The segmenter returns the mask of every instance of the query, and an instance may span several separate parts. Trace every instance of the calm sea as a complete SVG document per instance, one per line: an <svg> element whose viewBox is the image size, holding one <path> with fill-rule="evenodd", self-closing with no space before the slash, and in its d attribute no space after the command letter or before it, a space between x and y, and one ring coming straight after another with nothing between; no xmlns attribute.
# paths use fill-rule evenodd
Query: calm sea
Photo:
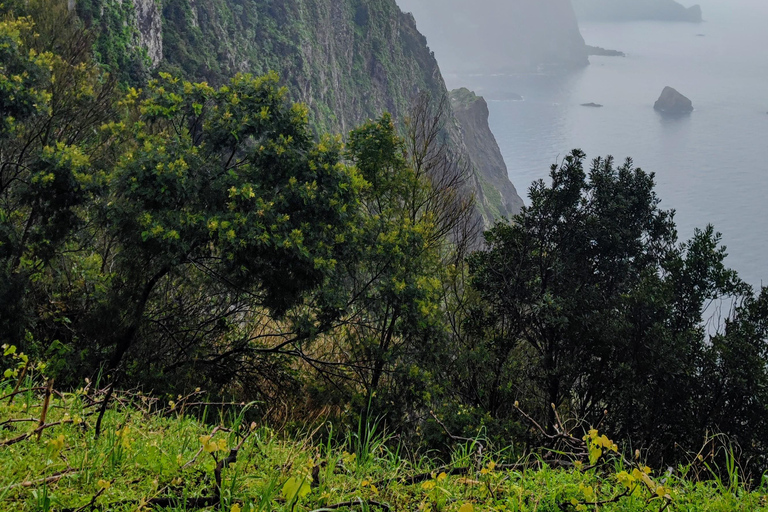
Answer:
<svg viewBox="0 0 768 512"><path fill-rule="evenodd" d="M567 76L555 77L543 75L446 77L450 86L470 86L489 100L491 124L509 168L510 177L522 195L534 179L546 178L551 164L560 160L571 148L582 148L590 158L610 154L620 161L630 155L637 166L655 173L662 207L675 209L680 239L689 239L694 229L712 223L722 235L729 254L727 263L752 285L768 284L768 27L768 2L741 0L702 1L707 22L702 25L654 22L582 24L582 33L588 44L625 51L627 58L591 57L592 66ZM664 86L672 86L693 100L695 110L690 116L672 119L662 117L651 108ZM523 95L524 101L508 101L511 91ZM587 102L602 104L603 108L580 107Z"/></svg>

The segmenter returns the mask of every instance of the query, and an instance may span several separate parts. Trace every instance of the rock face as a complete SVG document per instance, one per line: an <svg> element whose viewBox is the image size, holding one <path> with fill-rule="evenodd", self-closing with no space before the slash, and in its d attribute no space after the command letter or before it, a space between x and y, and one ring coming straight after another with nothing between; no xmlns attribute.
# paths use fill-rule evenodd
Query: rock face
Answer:
<svg viewBox="0 0 768 512"><path fill-rule="evenodd" d="M398 0L403 10L413 12L420 31L426 35L430 47L435 53L445 74L459 74L534 71L541 68L554 69L583 67L588 64L587 52L570 0Z"/></svg>
<svg viewBox="0 0 768 512"><path fill-rule="evenodd" d="M695 22L702 22L702 10L698 4L688 8L673 0L573 0L573 5L579 20L586 21L628 21L649 20Z"/></svg>
<svg viewBox="0 0 768 512"><path fill-rule="evenodd" d="M654 109L665 114L688 114L694 110L692 103L692 101L671 87L667 86L662 92L661 95L654 105Z"/></svg>
<svg viewBox="0 0 768 512"><path fill-rule="evenodd" d="M260 74L273 69L279 73L295 100L306 103L312 111L311 121L319 130L344 133L366 120L390 111L396 123L402 122L408 114L413 99L419 92L426 92L436 99L448 94L437 60L428 47L426 38L418 31L413 16L402 12L394 0L282 0L274 2L259 0L164 0L163 16L164 61L160 68L181 69L186 76L219 83L238 71ZM491 168L483 163L477 164L465 144L465 136L452 112L448 112L447 125L455 152L466 155L475 168L474 186L480 212L487 224L499 214L485 198L494 195L488 183L498 184L499 203L504 204L520 200L504 172L503 180L483 174ZM483 136L493 137L487 126Z"/></svg>
<svg viewBox="0 0 768 512"><path fill-rule="evenodd" d="M107 64L117 69L128 67L132 72L128 78L139 84L153 67L182 76L188 80L204 80L219 86L237 72L260 74L273 70L278 72L293 101L300 101L310 106L310 122L318 131L344 133L366 120L390 111L396 123L403 123L417 94L425 92L437 99L448 94L440 69L412 15L403 13L394 0L162 0L78 0L77 12L91 26L98 29L98 48L110 49L99 55L117 54L119 58ZM488 165L476 165L475 181L478 198L489 194L482 183L500 183L501 203L520 200L511 185L482 175ZM449 110L446 124L455 151L471 161L459 123ZM486 221L496 215L481 200L479 207ZM487 127L483 135L493 137ZM510 188L514 195L507 199Z"/></svg>
<svg viewBox="0 0 768 512"><path fill-rule="evenodd" d="M157 67L163 58L163 50L162 27L161 13L156 0L133 0L136 12L136 21L140 42L145 49L150 60L152 68Z"/></svg>
<svg viewBox="0 0 768 512"><path fill-rule="evenodd" d="M486 225L501 217L509 218L519 213L523 203L514 186L509 180L507 168L495 138L488 124L489 112L486 101L467 89L463 88L450 92L450 100L468 151L469 156L481 179L476 195L477 202L483 205L484 217Z"/></svg>

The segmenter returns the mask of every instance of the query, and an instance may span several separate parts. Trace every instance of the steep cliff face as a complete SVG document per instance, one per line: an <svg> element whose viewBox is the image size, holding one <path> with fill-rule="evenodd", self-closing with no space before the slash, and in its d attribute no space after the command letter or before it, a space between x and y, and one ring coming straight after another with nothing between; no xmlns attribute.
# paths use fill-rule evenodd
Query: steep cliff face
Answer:
<svg viewBox="0 0 768 512"><path fill-rule="evenodd" d="M403 117L415 92L428 91L438 97L445 89L437 63L428 50L425 39L417 30L412 17L402 13L393 0L205 0L166 0L163 7L164 67L181 69L184 75L219 83L236 72L263 73L270 70L276 70L295 95L294 99L307 103L314 114L314 124L324 129L344 132L365 119L389 110L397 119Z"/></svg>
<svg viewBox="0 0 768 512"><path fill-rule="evenodd" d="M429 45L435 52L444 73L455 73L460 74L482 72L529 71L542 67L565 68L581 67L588 64L587 52L570 0L420 0L397 0L403 9L414 14L419 30L426 35Z"/></svg>
<svg viewBox="0 0 768 512"><path fill-rule="evenodd" d="M426 91L435 99L448 94L438 64L424 37L417 29L413 16L402 12L394 0L163 0L160 10L155 0L77 0L77 11L87 22L100 28L96 50L103 62L118 71L130 70L129 79L138 81L153 69L173 72L192 80L205 80L213 84L221 84L238 71L260 74L273 70L278 72L294 100L306 103L312 112L312 122L319 130L344 133L367 119L389 112L401 123L406 117L416 95ZM501 184L498 193L491 192L492 184L499 180L482 175L489 166L473 162L464 141L467 130L461 130L451 110L447 125L455 151L468 157L476 171L475 181L481 210L486 223L506 211L502 205L520 198L507 198L512 183ZM492 136L487 128L483 133Z"/></svg>
<svg viewBox="0 0 768 512"><path fill-rule="evenodd" d="M163 55L162 22L160 8L155 0L132 0L134 4L136 15L136 23L141 46L144 48L150 61L150 66L154 68L161 62Z"/></svg>
<svg viewBox="0 0 768 512"><path fill-rule="evenodd" d="M502 217L510 218L520 212L523 202L508 177L508 171L499 147L488 123L489 113L486 101L465 88L450 92L451 104L460 128L470 159L477 169L480 180L477 196L478 203L483 204L483 211L487 212L485 218L486 224Z"/></svg>
<svg viewBox="0 0 768 512"><path fill-rule="evenodd" d="M673 0L573 0L573 4L579 20L612 21L624 21L647 20L702 22L702 10L698 4L688 8Z"/></svg>

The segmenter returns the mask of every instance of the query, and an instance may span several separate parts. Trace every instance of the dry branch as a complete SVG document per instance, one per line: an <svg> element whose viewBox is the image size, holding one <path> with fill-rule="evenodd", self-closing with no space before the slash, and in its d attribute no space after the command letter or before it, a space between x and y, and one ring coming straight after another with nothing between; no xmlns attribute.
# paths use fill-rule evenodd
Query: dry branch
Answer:
<svg viewBox="0 0 768 512"><path fill-rule="evenodd" d="M55 473L54 474L44 478L35 480L30 480L11 485L1 489L0 492L2 492L16 488L22 487L26 488L30 487L34 487L41 484L46 484L55 482L67 476L70 476L79 470L75 468L68 468L68 469Z"/></svg>

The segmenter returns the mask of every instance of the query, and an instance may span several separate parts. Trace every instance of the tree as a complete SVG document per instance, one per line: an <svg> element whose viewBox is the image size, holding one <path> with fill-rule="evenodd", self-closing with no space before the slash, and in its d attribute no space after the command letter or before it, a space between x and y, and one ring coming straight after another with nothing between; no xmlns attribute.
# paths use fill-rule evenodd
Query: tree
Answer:
<svg viewBox="0 0 768 512"><path fill-rule="evenodd" d="M83 224L79 212L90 199L93 183L87 170L99 146L96 128L112 114L114 82L102 73L89 59L90 41L77 20L69 14L65 2L25 2L22 10L34 14L36 18L18 16L11 3L0 6L5 18L0 24L0 87L3 91L0 108L0 277L0 336L12 341L25 340L25 331L32 330L42 317L49 317L49 308L58 302L58 297L40 297L45 293L41 288L49 283L51 263L63 254L69 236Z"/></svg>
<svg viewBox="0 0 768 512"><path fill-rule="evenodd" d="M552 432L556 407L595 425L608 409L607 427L619 437L645 445L655 441L670 449L676 442L690 441L698 434L695 423L705 338L700 318L708 300L745 293L748 289L723 263L725 254L712 227L697 233L689 243L678 245L672 211L661 210L654 189L653 176L633 167L631 160L616 169L611 158L594 160L588 176L583 169L584 154L576 149L560 166L552 166L550 187L539 181L530 188L530 205L509 223L500 223L486 233L487 249L470 256L472 283L482 299L471 321L488 357L484 363L494 377L481 385L490 401L483 404L492 411L517 400Z"/></svg>
<svg viewBox="0 0 768 512"><path fill-rule="evenodd" d="M399 136L389 115L363 125L350 133L347 145L347 156L368 183L361 197L362 211L358 230L347 240L349 252L339 263L334 277L318 299L339 313L321 331L326 334L311 355L302 353L331 389L345 387L341 394L360 398L360 404L368 413L370 406L394 420L420 397L413 376L418 373L423 353L431 351L441 338L444 322L442 304L442 278L447 264L460 259L476 234L477 219L473 199L466 188L471 169L449 149L444 122L445 102L431 102L426 95L416 99L403 136Z"/></svg>
<svg viewBox="0 0 768 512"><path fill-rule="evenodd" d="M279 316L302 300L304 293L318 286L333 267L348 222L353 219L362 181L353 170L339 163L340 144L331 138L315 144L308 128L305 106L287 106L275 74L259 78L239 74L218 91L204 84L191 84L163 74L143 95L131 89L124 100L127 118L104 128L116 151L104 172L106 193L100 198L96 222L104 245L97 256L111 272L104 302L89 320L92 341L106 340L99 348L111 350L110 367L115 369L144 328L149 304L161 283L179 278L191 268L216 282L216 295L236 306L236 297L243 297Z"/></svg>

